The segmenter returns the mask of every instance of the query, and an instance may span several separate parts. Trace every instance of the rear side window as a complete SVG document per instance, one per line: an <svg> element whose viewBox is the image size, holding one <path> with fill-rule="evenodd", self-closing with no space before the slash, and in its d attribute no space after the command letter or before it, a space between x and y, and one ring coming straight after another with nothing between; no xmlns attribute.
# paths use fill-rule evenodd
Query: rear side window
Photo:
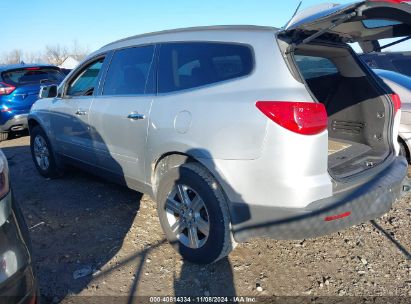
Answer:
<svg viewBox="0 0 411 304"><path fill-rule="evenodd" d="M3 71L2 75L4 82L15 86L24 85L38 84L43 83L54 83L58 84L64 79L65 75L58 70L51 68L46 68L31 67L4 72Z"/></svg>
<svg viewBox="0 0 411 304"><path fill-rule="evenodd" d="M171 92L193 88L241 77L248 75L252 72L253 66L253 55L251 49L247 45L202 42L196 42L194 43L174 43L164 44L161 46L159 63L158 90L161 93Z"/></svg>
<svg viewBox="0 0 411 304"><path fill-rule="evenodd" d="M310 79L330 75L337 74L339 73L337 68L332 61L326 58L313 56L295 55L295 59L300 71L305 79Z"/></svg>
<svg viewBox="0 0 411 304"><path fill-rule="evenodd" d="M146 46L142 47L129 48L116 51L113 56L108 70L103 89L103 95L125 95L144 94L146 85L154 55L154 46Z"/></svg>

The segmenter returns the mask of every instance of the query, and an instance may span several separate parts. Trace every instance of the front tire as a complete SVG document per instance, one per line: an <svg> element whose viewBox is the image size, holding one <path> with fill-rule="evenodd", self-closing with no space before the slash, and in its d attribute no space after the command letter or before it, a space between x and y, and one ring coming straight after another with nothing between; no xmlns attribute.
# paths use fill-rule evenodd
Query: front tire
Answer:
<svg viewBox="0 0 411 304"><path fill-rule="evenodd" d="M3 141L7 140L9 136L9 133L7 132L0 132L0 142Z"/></svg>
<svg viewBox="0 0 411 304"><path fill-rule="evenodd" d="M233 247L231 235L228 207L221 188L216 181L206 169L197 163L188 163L170 169L161 177L157 194L157 207L161 225L167 238L175 249L181 254L183 258L191 262L201 264L207 264L215 262L229 254Z"/></svg>
<svg viewBox="0 0 411 304"><path fill-rule="evenodd" d="M404 142L402 140L398 139L399 149L400 147L399 155L405 157L407 160L408 164L410 164L410 158L407 147L406 147Z"/></svg>
<svg viewBox="0 0 411 304"><path fill-rule="evenodd" d="M31 150L32 158L37 169L39 173L43 176L47 178L52 178L57 177L60 173L57 166L52 148L49 140L46 134L43 129L39 126L35 126L30 133L30 146Z"/></svg>

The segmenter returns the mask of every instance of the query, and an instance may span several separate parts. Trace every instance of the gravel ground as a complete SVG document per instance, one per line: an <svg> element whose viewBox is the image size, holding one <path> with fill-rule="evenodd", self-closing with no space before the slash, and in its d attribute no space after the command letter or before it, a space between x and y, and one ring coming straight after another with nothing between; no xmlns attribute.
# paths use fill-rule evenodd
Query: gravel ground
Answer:
<svg viewBox="0 0 411 304"><path fill-rule="evenodd" d="M165 240L158 221L154 202L148 197L76 170L71 170L62 178L50 180L42 178L36 171L30 156L28 135L0 143L1 147L9 160L14 193L21 206L30 229L34 250L34 261L37 268L41 292L44 296L44 302L73 302L71 296L123 296L117 302L130 303L130 295L146 296L203 295L275 296L411 296L411 238L409 234L411 226L411 207L409 198L403 198L385 217L328 236L299 241L278 241L258 239L239 245L228 258L209 266L200 266L184 262ZM91 274L75 279L76 275L91 273Z"/></svg>

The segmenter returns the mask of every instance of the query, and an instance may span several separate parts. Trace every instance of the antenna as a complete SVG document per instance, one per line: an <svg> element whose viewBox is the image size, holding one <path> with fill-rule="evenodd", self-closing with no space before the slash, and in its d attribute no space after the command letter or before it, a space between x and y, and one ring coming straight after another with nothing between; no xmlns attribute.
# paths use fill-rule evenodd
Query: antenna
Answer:
<svg viewBox="0 0 411 304"><path fill-rule="evenodd" d="M286 28L293 18L295 17L299 10L303 2L302 0L301 0L298 5L289 21L286 24L283 28Z"/></svg>

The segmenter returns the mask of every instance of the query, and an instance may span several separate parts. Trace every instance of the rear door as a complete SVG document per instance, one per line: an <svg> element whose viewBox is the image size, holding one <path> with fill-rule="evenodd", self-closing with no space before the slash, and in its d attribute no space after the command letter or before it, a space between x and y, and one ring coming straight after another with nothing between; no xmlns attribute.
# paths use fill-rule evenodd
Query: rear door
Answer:
<svg viewBox="0 0 411 304"><path fill-rule="evenodd" d="M411 6L408 1L394 0L370 0L368 1L360 1L344 5L332 4L321 5L306 9L295 15L287 24L283 29L283 33L290 34L296 33L295 37L301 40L314 34L318 33L331 35L339 37L343 42L356 42L363 43L387 38L406 37L411 36Z"/></svg>
<svg viewBox="0 0 411 304"><path fill-rule="evenodd" d="M67 156L92 164L94 163L92 138L90 133L89 120L89 112L94 96L94 92L97 91L102 72L105 56L100 56L82 65L66 82L63 89L62 96L55 99L50 108L51 118L51 129L57 142L56 149L61 153Z"/></svg>
<svg viewBox="0 0 411 304"><path fill-rule="evenodd" d="M90 117L91 135L93 139L93 147L96 154L96 160L99 166L122 177L126 177L126 182L144 182L146 141L150 110L153 98L154 86L154 73L153 66L155 50L155 45L145 45L147 46L133 47L116 50L113 54L101 91L94 100L90 110Z"/></svg>

